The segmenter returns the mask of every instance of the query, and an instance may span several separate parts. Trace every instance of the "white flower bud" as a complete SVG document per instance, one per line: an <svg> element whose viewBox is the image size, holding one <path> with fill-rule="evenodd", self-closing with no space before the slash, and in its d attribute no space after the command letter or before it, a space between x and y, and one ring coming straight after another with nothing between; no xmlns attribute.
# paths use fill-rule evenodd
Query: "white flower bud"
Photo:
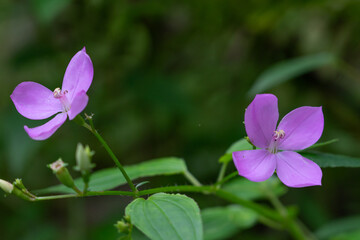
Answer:
<svg viewBox="0 0 360 240"><path fill-rule="evenodd" d="M94 156L94 151L91 151L90 147L88 146L84 147L81 143L78 143L76 151L76 159L77 165L75 168L76 170L81 172L84 174L90 173L91 171L95 166L91 161L93 154Z"/></svg>
<svg viewBox="0 0 360 240"><path fill-rule="evenodd" d="M10 183L4 180L0 179L0 188L5 192L9 194L11 194L14 188L13 184Z"/></svg>

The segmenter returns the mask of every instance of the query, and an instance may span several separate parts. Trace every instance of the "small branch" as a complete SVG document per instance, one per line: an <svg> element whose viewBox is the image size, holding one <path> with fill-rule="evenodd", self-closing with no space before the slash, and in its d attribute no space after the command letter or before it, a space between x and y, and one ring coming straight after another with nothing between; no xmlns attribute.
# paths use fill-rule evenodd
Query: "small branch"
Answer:
<svg viewBox="0 0 360 240"><path fill-rule="evenodd" d="M234 172L226 176L220 181L215 184L215 185L219 187L226 182L239 175L237 171Z"/></svg>
<svg viewBox="0 0 360 240"><path fill-rule="evenodd" d="M240 198L233 194L223 190L218 189L214 186L203 186L181 185L183 186L178 186L162 187L139 191L136 196L140 196L149 195L162 192L193 192L207 194L212 194L230 202L238 204L253 210L259 214L264 216L275 221L282 221L282 216L275 211L269 208L253 202ZM84 195L70 194L63 195L47 196L37 197L32 201L38 201L59 199L70 198L84 197L97 196L135 196L135 192L125 191L89 191Z"/></svg>
<svg viewBox="0 0 360 240"><path fill-rule="evenodd" d="M59 199L74 198L83 197L82 195L74 194L64 194L66 195L61 195L47 196L43 196L34 198L32 201L36 202L37 201L54 200Z"/></svg>
<svg viewBox="0 0 360 240"><path fill-rule="evenodd" d="M294 239L302 240L306 240L315 239L310 235L306 232L305 232L303 227L299 225L297 220L290 216L289 215L288 211L284 205L283 205L279 199L273 192L268 189L266 185L262 185L265 186L262 188L269 200L275 208L279 212L283 219L283 223L284 227L286 227L291 235L292 235Z"/></svg>
<svg viewBox="0 0 360 240"><path fill-rule="evenodd" d="M88 118L90 125L86 123L84 119L79 115L75 118L78 118L78 116L80 120L77 122L82 122L82 126L89 130L99 141L103 146L110 156L126 180L131 189L135 194L134 196L136 197L137 195L138 190L135 187L133 183L120 162L107 143L98 132L95 128L91 117Z"/></svg>
<svg viewBox="0 0 360 240"><path fill-rule="evenodd" d="M213 194L223 199L233 203L236 203L245 207L253 210L259 214L264 216L275 221L280 221L281 223L283 219L281 215L275 211L269 208L253 202L240 198L233 194L228 192L221 189L218 189L214 186L188 186L178 186L164 187L156 188L140 191L138 192L139 196L147 195L156 193L161 192L195 192L207 194Z"/></svg>
<svg viewBox="0 0 360 240"><path fill-rule="evenodd" d="M220 198L230 202L235 203L252 210L259 214L259 221L266 225L282 230L282 226L286 228L293 237L295 239L301 240L306 239L313 239L313 235L311 236L308 232L304 233L305 231L303 226L300 226L295 219L291 218L287 215L286 217L270 208L238 197L232 193L219 189L215 186L199 186L184 185L180 186L162 187L139 191L138 193L127 191L90 191L83 195L77 195L73 194L50 196L37 197L31 201L39 201L59 199L72 198L96 196L115 196L113 195L122 196L133 196L131 197L149 195L162 192L191 192L215 195Z"/></svg>
<svg viewBox="0 0 360 240"><path fill-rule="evenodd" d="M258 221L265 225L278 230L284 230L284 226L281 224L263 216L258 216Z"/></svg>
<svg viewBox="0 0 360 240"><path fill-rule="evenodd" d="M84 193L74 185L74 187L72 188L77 194L81 196L85 194Z"/></svg>
<svg viewBox="0 0 360 240"><path fill-rule="evenodd" d="M226 170L228 163L229 162L224 162L221 167L217 180L217 185L219 189L221 187L221 183L218 182L221 182L223 180Z"/></svg>
<svg viewBox="0 0 360 240"><path fill-rule="evenodd" d="M185 178L191 183L195 186L202 186L202 184L190 173L187 169L184 173Z"/></svg>

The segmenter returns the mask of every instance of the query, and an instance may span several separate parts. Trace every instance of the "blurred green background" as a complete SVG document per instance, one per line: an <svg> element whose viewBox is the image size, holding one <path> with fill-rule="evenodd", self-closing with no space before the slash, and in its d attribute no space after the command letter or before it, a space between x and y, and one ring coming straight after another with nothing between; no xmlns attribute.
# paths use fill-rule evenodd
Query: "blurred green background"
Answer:
<svg viewBox="0 0 360 240"><path fill-rule="evenodd" d="M282 1L260 0L239 1L233 0L164 1L158 0L107 1L95 0L39 0L19 1L1 0L0 8L0 178L10 180L20 177L29 189L37 189L58 183L46 165L60 157L71 165L75 163L76 143L89 144L96 152L94 159L98 169L114 166L111 160L92 134L68 120L49 140L38 142L31 140L23 129L23 125L36 126L41 122L27 120L18 113L9 97L16 85L24 81L34 81L53 89L60 87L65 69L72 56L85 45L93 62L95 71L93 83L88 93L90 100L85 112L94 114L95 124L125 166L163 156L177 156L185 159L191 172L203 183L214 183L220 167L217 161L231 143L245 136L243 121L244 110L253 98L249 91L258 77L267 69L280 61L320 53L328 53L341 59L341 67L328 64L265 90L278 96L280 117L300 105L323 106L325 125L322 141L338 138L339 142L322 148L323 151L353 156L360 156L360 39L360 2L343 0ZM11 196L0 199L0 239L116 239L117 233L113 224L123 216L123 209L131 199L122 197L98 197L84 199L29 203ZM360 214L360 173L358 169L323 169L323 186L303 189L290 189L282 199L286 205L298 205L301 219L312 231L335 219ZM258 225L254 228L243 232L235 239L287 239L287 234ZM153 178L145 187L187 183L182 177ZM217 199L191 194L202 208L224 203Z"/></svg>

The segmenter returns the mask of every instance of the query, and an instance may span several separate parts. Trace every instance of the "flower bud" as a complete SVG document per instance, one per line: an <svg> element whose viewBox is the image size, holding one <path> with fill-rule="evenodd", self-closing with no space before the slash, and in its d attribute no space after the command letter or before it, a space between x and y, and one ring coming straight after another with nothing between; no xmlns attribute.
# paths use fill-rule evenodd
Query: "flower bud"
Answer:
<svg viewBox="0 0 360 240"><path fill-rule="evenodd" d="M5 193L10 194L11 194L14 188L14 186L10 183L4 180L0 179L0 187Z"/></svg>
<svg viewBox="0 0 360 240"><path fill-rule="evenodd" d="M23 183L22 181L23 180L18 178L14 180L16 181L13 182L14 186L16 186L18 189L22 190L26 190L26 188Z"/></svg>
<svg viewBox="0 0 360 240"><path fill-rule="evenodd" d="M92 152L90 148L88 145L84 148L84 146L80 143L78 143L76 151L76 159L77 165L75 168L75 170L79 171L83 174L87 174L91 172L92 168L96 167L95 166L91 161L93 155L95 154L93 150Z"/></svg>
<svg viewBox="0 0 360 240"><path fill-rule="evenodd" d="M75 186L74 181L67 168L66 169L67 164L62 161L62 159L58 159L58 160L48 165L48 166L53 172L61 183L70 188L73 188L73 190Z"/></svg>
<svg viewBox="0 0 360 240"><path fill-rule="evenodd" d="M121 233L128 233L130 232L130 228L131 228L130 224L123 221L117 221L116 225L115 223L114 225L116 229L117 227L118 232Z"/></svg>
<svg viewBox="0 0 360 240"><path fill-rule="evenodd" d="M25 200L32 201L36 198L36 197L29 192L27 190L22 183L21 179L16 179L16 180L12 185L11 183L4 180L0 179L0 188L7 194L13 194ZM23 189L19 189L17 185L18 182L19 184L19 185L23 187Z"/></svg>

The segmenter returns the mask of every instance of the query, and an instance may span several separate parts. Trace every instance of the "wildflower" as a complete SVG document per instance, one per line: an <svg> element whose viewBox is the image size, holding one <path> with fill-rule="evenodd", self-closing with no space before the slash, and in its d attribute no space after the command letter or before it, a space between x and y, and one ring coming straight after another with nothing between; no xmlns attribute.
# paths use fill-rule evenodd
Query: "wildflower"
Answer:
<svg viewBox="0 0 360 240"><path fill-rule="evenodd" d="M75 118L78 114L84 110L88 102L88 97L86 93L90 86L93 78L93 66L90 57L88 56L84 46L84 48L74 55L67 67L62 84L62 88L56 88L53 92L40 84L33 82L22 82L16 87L10 97L14 103L16 108L20 114L27 118L34 120L39 120L48 118L53 115L57 114L55 117L43 125L33 128L29 128L28 126L24 126L25 130L32 139L37 140L44 140L48 138L66 121L68 116L70 121Z"/></svg>
<svg viewBox="0 0 360 240"><path fill-rule="evenodd" d="M240 175L252 181L257 182L265 180L272 176L275 170L280 180L286 185L290 187L304 187L316 185L321 185L322 172L319 166L311 160L305 158L295 151L302 150L314 144L322 135L324 124L324 119L321 107L310 107L306 106L295 109L286 115L280 122L276 129L279 116L276 96L269 94L258 94L247 108L245 114L245 126L247 134L250 140L258 149L233 152L233 157L235 165Z"/></svg>

